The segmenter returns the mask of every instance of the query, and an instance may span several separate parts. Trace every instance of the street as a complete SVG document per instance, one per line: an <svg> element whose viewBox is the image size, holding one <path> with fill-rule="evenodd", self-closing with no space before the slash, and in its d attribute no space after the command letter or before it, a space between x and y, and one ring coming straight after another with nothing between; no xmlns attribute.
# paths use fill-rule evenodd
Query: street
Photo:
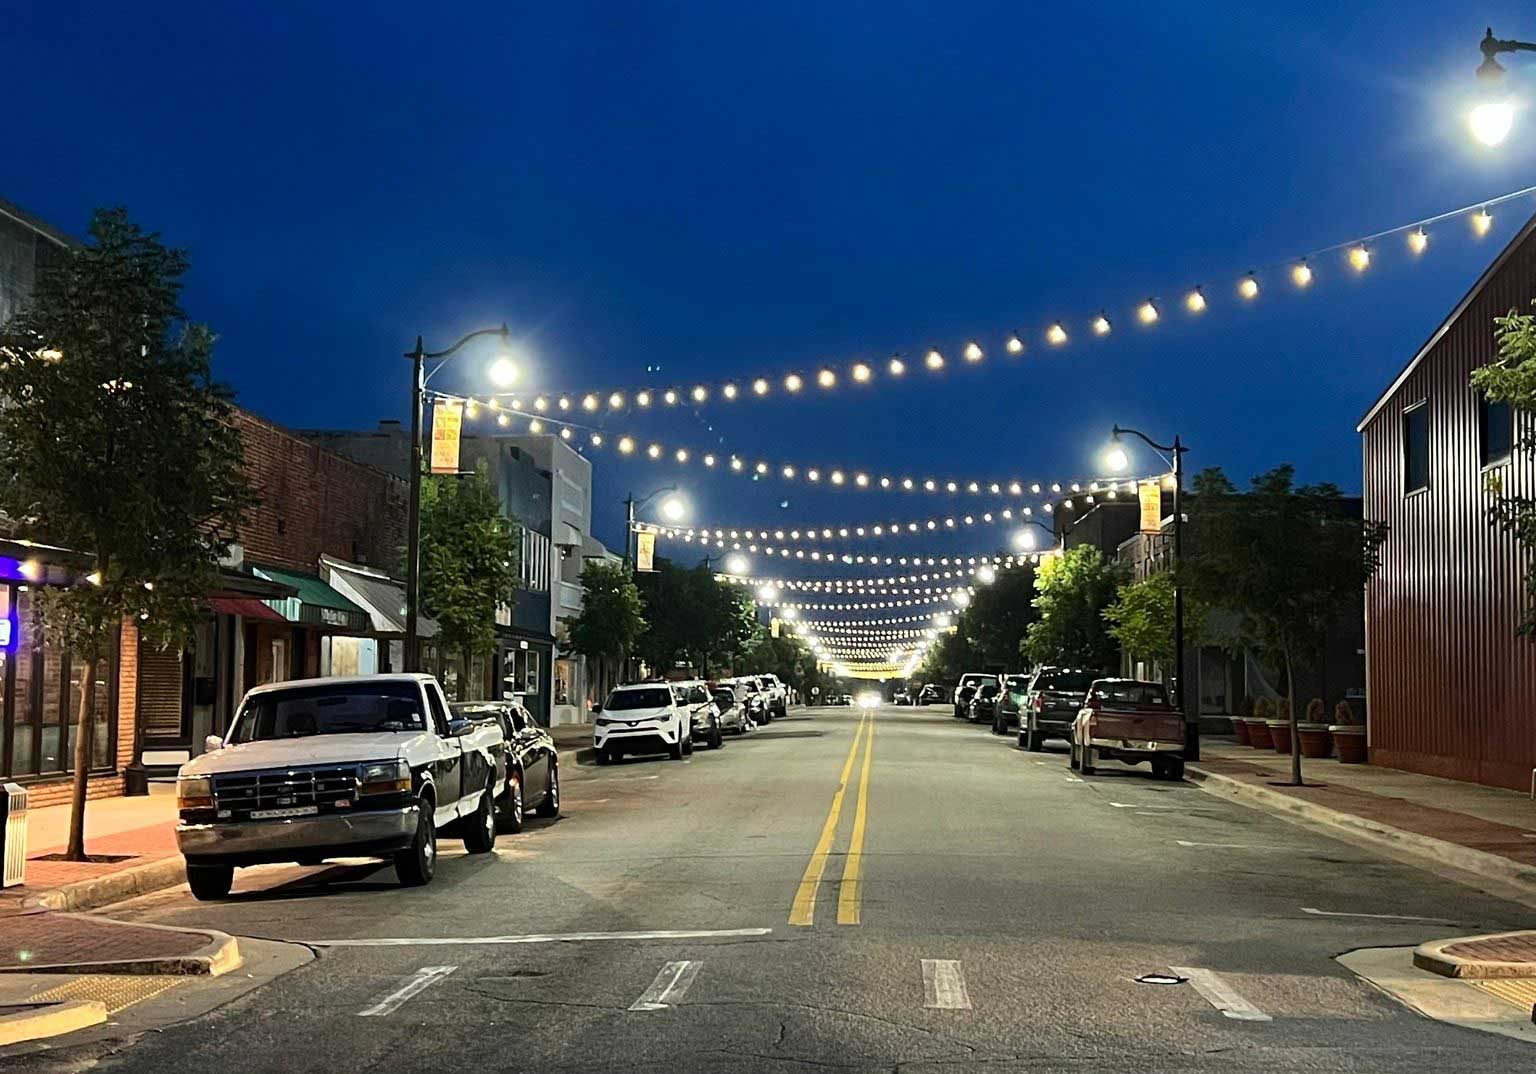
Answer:
<svg viewBox="0 0 1536 1074"><path fill-rule="evenodd" d="M1525 909L1182 784L1112 765L1086 781L1069 772L1060 743L1034 755L950 717L947 707L883 708L865 717L858 709L809 709L685 761L629 760L607 767L567 765L563 819L537 820L476 859L446 839L435 884L403 890L388 867L332 866L274 888L242 872L229 902L195 903L183 887L114 908L113 917L313 945L317 959L213 1013L127 1043L60 1044L45 1058L10 1059L5 1069L172 1072L474 1069L520 1071L1061 1070L1382 1071L1513 1070L1530 1061L1519 1042L1428 1021L1359 982L1332 957L1353 948L1412 945L1432 934L1495 932L1527 923ZM1139 983L1140 975L1173 973L1185 983Z"/></svg>

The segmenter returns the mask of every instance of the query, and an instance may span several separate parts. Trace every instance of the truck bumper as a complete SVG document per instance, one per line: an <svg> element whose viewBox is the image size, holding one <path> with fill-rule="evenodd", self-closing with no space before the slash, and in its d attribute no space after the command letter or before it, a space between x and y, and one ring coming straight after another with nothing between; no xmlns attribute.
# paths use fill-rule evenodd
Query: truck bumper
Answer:
<svg viewBox="0 0 1536 1074"><path fill-rule="evenodd" d="M1141 754L1149 757L1156 754L1182 755L1185 745L1181 742L1152 741L1100 738L1093 738L1089 741L1093 747L1117 754Z"/></svg>
<svg viewBox="0 0 1536 1074"><path fill-rule="evenodd" d="M290 862L340 857L386 856L409 847L414 838L418 821L418 808L414 805L400 809L228 823L179 825L176 832L181 853L193 864L246 865Z"/></svg>

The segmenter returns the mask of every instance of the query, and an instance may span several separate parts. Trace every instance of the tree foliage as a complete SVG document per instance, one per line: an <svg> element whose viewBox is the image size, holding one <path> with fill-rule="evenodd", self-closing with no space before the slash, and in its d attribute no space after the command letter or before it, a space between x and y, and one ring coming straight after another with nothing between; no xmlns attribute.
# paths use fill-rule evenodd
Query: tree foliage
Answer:
<svg viewBox="0 0 1536 1074"><path fill-rule="evenodd" d="M422 610L440 624L439 642L444 651L457 654L467 663L472 656L494 652L496 605L514 601L520 566L520 530L517 523L505 516L483 465L470 474L431 476L423 479L421 506L420 582Z"/></svg>
<svg viewBox="0 0 1536 1074"><path fill-rule="evenodd" d="M1198 553L1187 562L1190 587L1198 599L1238 614L1241 641L1275 658L1286 673L1292 732L1293 782L1301 783L1299 737L1295 732L1294 667L1320 655L1330 623L1352 610L1361 590L1377 568L1386 526L1366 521L1346 506L1337 487L1330 484L1296 486L1293 467L1284 464L1254 478L1247 493L1240 495L1220 468L1203 471L1195 477L1190 536Z"/></svg>
<svg viewBox="0 0 1536 1074"><path fill-rule="evenodd" d="M1121 586L1103 614L1109 626L1109 633L1129 655L1159 662L1166 667L1174 663L1177 655L1174 643L1175 611L1175 579L1172 573L1163 571ZM1184 638L1186 646L1200 644L1206 615L1203 602L1186 593L1184 604Z"/></svg>
<svg viewBox="0 0 1536 1074"><path fill-rule="evenodd" d="M652 668L666 670L680 663L692 664L705 676L711 667L734 661L745 651L757 628L751 597L736 587L720 582L711 570L701 564L689 570L667 559L657 558L654 571L641 574L639 584L647 627L641 637L636 650Z"/></svg>
<svg viewBox="0 0 1536 1074"><path fill-rule="evenodd" d="M954 631L941 633L928 650L915 676L924 683L935 683L951 685L957 682L962 674L979 669L982 663L982 654L958 626Z"/></svg>
<svg viewBox="0 0 1536 1074"><path fill-rule="evenodd" d="M1511 310L1507 316L1495 318L1496 358L1472 373L1471 384L1492 403L1508 403L1512 412L1529 415L1536 411L1536 316ZM1536 497L1506 494L1499 473L1489 474L1489 489L1494 498L1488 513L1490 522L1512 536L1527 552L1526 583L1527 601L1518 631L1520 636L1536 641L1536 556L1529 554L1536 550ZM1517 448L1528 455L1536 454L1536 439L1527 434L1520 439Z"/></svg>
<svg viewBox="0 0 1536 1074"><path fill-rule="evenodd" d="M1013 667L1020 658L1020 647L1031 625L1038 621L1039 613L1034 604L1035 573L1032 568L1021 566L999 571L991 584L977 587L971 604L959 614L960 631L967 639L982 663L996 666Z"/></svg>
<svg viewBox="0 0 1536 1074"><path fill-rule="evenodd" d="M75 743L74 809L67 855L84 858L83 815L96 670L125 618L135 619L148 641L180 646L194 623L243 514L254 500L244 473L240 438L232 423L231 391L211 378L214 334L205 326L188 322L179 301L188 258L132 223L124 209L107 209L93 215L87 244L69 248L39 274L30 304L0 329L0 503L18 535L65 546L88 557L93 567L75 586L43 588L36 597L44 630L83 663Z"/></svg>
<svg viewBox="0 0 1536 1074"><path fill-rule="evenodd" d="M734 662L734 670L742 674L775 674L782 681L796 689L802 698L809 698L813 687L824 693L828 688L830 680L822 674L817 659L806 643L799 637L785 633L774 639L770 631L759 626L758 630L739 659Z"/></svg>
<svg viewBox="0 0 1536 1074"><path fill-rule="evenodd" d="M1111 667L1118 652L1103 614L1125 578L1124 567L1105 558L1096 547L1080 544L1061 555L1045 558L1036 572L1034 606L1039 618L1027 628L1021 651L1031 663L1102 669Z"/></svg>
<svg viewBox="0 0 1536 1074"><path fill-rule="evenodd" d="M574 650L589 656L610 658L626 662L646 627L641 596L627 564L593 559L586 563L580 576L584 592L582 611L569 625L569 637Z"/></svg>

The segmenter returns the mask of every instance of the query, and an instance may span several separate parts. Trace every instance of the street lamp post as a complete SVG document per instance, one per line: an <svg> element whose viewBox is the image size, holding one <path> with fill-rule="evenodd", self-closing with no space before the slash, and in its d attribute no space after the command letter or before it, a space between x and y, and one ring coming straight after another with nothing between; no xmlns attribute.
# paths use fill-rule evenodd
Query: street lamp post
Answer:
<svg viewBox="0 0 1536 1074"><path fill-rule="evenodd" d="M1200 760L1200 746L1198 712L1192 720L1186 703L1184 634L1183 561L1183 520L1182 501L1183 455L1188 451L1177 434L1170 445L1159 444L1140 431L1114 425L1111 438L1117 443L1124 434L1134 435L1170 460L1174 480L1173 511L1174 605L1174 644L1176 652L1173 691L1178 711L1184 716L1187 730L1185 754L1186 760Z"/></svg>
<svg viewBox="0 0 1536 1074"><path fill-rule="evenodd" d="M403 356L413 362L411 402L411 447L408 479L409 491L408 509L406 619L403 657L406 671L419 671L420 503L423 462L423 413L427 381L461 348L475 339L492 335L500 337L505 351L510 342L508 327L504 324L497 328L482 329L469 333L445 350L425 352L422 336L418 335L414 349ZM497 362L492 373L508 387L515 376L515 368L505 353ZM424 367L428 359L440 362L430 373Z"/></svg>
<svg viewBox="0 0 1536 1074"><path fill-rule="evenodd" d="M637 510L645 508L658 497L668 493L678 493L677 485L669 485L658 489L638 501L631 492L624 501L626 509L626 545L625 562L630 567L632 575L638 575L635 544Z"/></svg>
<svg viewBox="0 0 1536 1074"><path fill-rule="evenodd" d="M1515 117L1516 103L1505 95L1493 94L1472 109L1468 117L1470 128L1477 140L1490 147L1497 146L1503 142L1511 130ZM1505 70L1496 57L1501 54L1536 51L1536 43L1496 39L1489 27L1479 45L1483 60L1476 70L1477 77L1485 83L1496 85L1502 80Z"/></svg>

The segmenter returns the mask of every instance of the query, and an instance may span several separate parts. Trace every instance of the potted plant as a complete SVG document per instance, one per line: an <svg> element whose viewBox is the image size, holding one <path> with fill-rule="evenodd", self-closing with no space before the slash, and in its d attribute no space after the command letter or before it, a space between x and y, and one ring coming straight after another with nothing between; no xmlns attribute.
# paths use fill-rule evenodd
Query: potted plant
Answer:
<svg viewBox="0 0 1536 1074"><path fill-rule="evenodd" d="M1341 700L1336 706L1334 714L1335 722L1328 728L1341 763L1352 764L1367 763L1366 729L1358 720L1354 711L1347 701Z"/></svg>
<svg viewBox="0 0 1536 1074"><path fill-rule="evenodd" d="M1309 758L1329 758L1332 754L1332 739L1328 724L1324 718L1325 707L1321 698L1315 698L1308 702L1304 721L1298 723L1298 731L1302 756Z"/></svg>
<svg viewBox="0 0 1536 1074"><path fill-rule="evenodd" d="M1289 698L1282 697L1276 700L1271 707L1272 714L1266 723L1273 748L1277 753L1289 755L1291 751L1291 727L1289 717Z"/></svg>
<svg viewBox="0 0 1536 1074"><path fill-rule="evenodd" d="M1237 712L1230 719L1234 735L1239 744L1246 745L1250 743L1246 719L1251 718L1253 713L1253 700L1251 696L1245 696L1239 703Z"/></svg>
<svg viewBox="0 0 1536 1074"><path fill-rule="evenodd" d="M1254 716L1245 721L1248 731L1250 745L1258 749L1271 749L1273 745L1268 722L1273 712L1273 702L1267 698L1260 698L1254 704Z"/></svg>

